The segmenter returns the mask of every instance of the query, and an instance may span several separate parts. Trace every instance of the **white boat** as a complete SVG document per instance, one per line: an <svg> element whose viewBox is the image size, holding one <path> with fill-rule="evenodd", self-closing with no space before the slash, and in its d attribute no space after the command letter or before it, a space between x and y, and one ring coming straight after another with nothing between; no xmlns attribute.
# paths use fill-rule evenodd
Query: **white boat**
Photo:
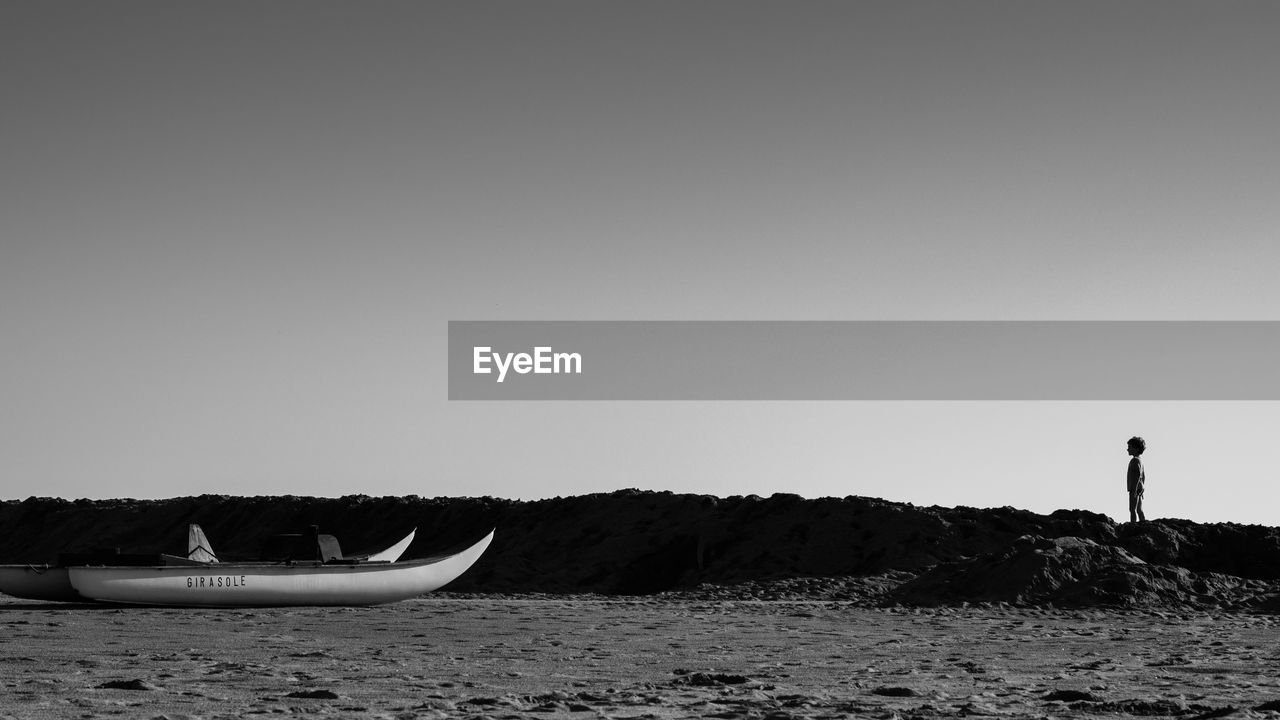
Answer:
<svg viewBox="0 0 1280 720"><path fill-rule="evenodd" d="M412 542L416 534L416 527L407 536L397 543L377 553L370 555L367 560L375 562L397 562Z"/></svg>
<svg viewBox="0 0 1280 720"><path fill-rule="evenodd" d="M77 592L70 582L68 565L120 565L109 554L79 554L63 556L73 558L64 564L24 564L0 565L0 593L20 598L40 601L83 602L92 600ZM185 566L197 563L216 564L221 562L214 552L206 535L198 524L188 524L188 553L186 558L168 555L154 555L144 562L144 566L151 567L159 559L168 565L180 563ZM366 556L357 556L349 559L362 561L392 563L400 558L412 542L416 534L416 528L403 539L382 551ZM132 558L131 565L140 565L136 556L126 556Z"/></svg>
<svg viewBox="0 0 1280 720"><path fill-rule="evenodd" d="M0 593L19 598L42 601L81 602L86 601L71 586L66 567L45 565L15 564L0 566Z"/></svg>
<svg viewBox="0 0 1280 720"><path fill-rule="evenodd" d="M404 600L435 590L454 580L473 565L492 542L493 531L464 551L449 556L401 562L366 561L345 563L297 562L293 563L229 562L201 565L114 566L79 566L67 568L71 586L82 597L105 602L183 607L239 607L321 605L372 605Z"/></svg>
<svg viewBox="0 0 1280 720"><path fill-rule="evenodd" d="M71 585L67 567L72 564L106 564L132 556L113 556L103 553L72 553L59 556L66 561L55 565L43 564L17 564L0 566L0 593L23 599L66 602L84 602L88 599L80 595ZM189 551L186 559L195 562L218 562L200 525L190 524L188 529ZM147 563L168 558L167 562L181 562L182 558L161 555L152 557ZM399 545L382 552L388 552ZM135 565L139 560L133 559Z"/></svg>

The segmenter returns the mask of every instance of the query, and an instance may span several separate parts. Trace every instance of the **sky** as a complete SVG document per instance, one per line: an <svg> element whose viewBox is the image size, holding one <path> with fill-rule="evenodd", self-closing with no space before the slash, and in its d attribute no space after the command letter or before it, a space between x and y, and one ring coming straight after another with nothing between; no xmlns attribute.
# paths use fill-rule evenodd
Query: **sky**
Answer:
<svg viewBox="0 0 1280 720"><path fill-rule="evenodd" d="M1280 414L1276 402L452 402L447 399L446 333L449 320L1279 320L1280 198L1280 7L1266 2L920 2L268 2L126 2L13 2L0 11L0 499L350 494L538 498L635 488L732 495L872 496L924 505L1083 509L1123 516L1127 437L1147 438L1148 516L1274 524L1280 462L1270 454Z"/></svg>

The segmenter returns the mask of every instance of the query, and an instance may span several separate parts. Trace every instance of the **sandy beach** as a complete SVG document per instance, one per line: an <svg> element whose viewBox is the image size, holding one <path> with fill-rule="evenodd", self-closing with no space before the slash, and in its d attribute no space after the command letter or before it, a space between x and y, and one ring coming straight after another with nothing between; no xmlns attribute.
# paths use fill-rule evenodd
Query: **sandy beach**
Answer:
<svg viewBox="0 0 1280 720"><path fill-rule="evenodd" d="M930 717L991 716L1022 717L1280 717L1280 682L1275 645L1277 618L1270 615L988 608L872 609L831 601L762 602L562 597L458 596L443 594L380 607L207 610L35 604L6 598L0 605L0 716L7 718L228 718L278 714L383 718L490 717L727 718Z"/></svg>

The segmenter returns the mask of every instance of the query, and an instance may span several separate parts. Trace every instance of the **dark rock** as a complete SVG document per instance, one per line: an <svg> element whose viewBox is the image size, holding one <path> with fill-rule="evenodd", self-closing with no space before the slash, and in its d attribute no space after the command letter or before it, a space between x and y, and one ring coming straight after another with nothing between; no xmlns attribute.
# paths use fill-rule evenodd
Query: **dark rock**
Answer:
<svg viewBox="0 0 1280 720"><path fill-rule="evenodd" d="M1103 516L1082 511L1060 511L1048 517L1017 509L926 508L861 497L806 499L793 495L716 497L629 490L610 493L525 502L489 498L349 497L338 498L201 496L151 501L130 500L78 501L34 498L0 503L0 562L55 561L58 553L117 546L124 552L185 551L186 523L199 522L224 559L254 559L268 537L316 525L338 538L350 554L386 546L415 526L420 532L405 557L423 557L475 539L492 527L499 528L492 547L470 571L450 586L452 591L649 593L707 583L729 584L797 577L860 577L894 571L920 572L940 562L1001 549L1021 533L1054 536L1066 533L1110 539L1116 526Z"/></svg>
<svg viewBox="0 0 1280 720"><path fill-rule="evenodd" d="M911 688L903 687L877 687L870 692L876 695L894 697L913 697L920 696L918 692Z"/></svg>
<svg viewBox="0 0 1280 720"><path fill-rule="evenodd" d="M1191 705L1165 700L1141 700L1136 699L1117 702L1087 703L1078 703L1070 706L1074 709L1084 710L1096 714L1120 714L1155 717L1180 716L1210 712L1217 709L1198 705Z"/></svg>
<svg viewBox="0 0 1280 720"><path fill-rule="evenodd" d="M1097 702L1101 699L1088 692L1070 689L1053 691L1045 696L1043 700L1050 701L1073 702L1085 701L1090 702Z"/></svg>
<svg viewBox="0 0 1280 720"><path fill-rule="evenodd" d="M1200 524L1188 520L1165 519L1157 521L1119 525L1116 543L1149 563L1180 566L1195 572L1213 572L1241 577L1272 580L1280 579L1280 528L1230 523Z"/></svg>
<svg viewBox="0 0 1280 720"><path fill-rule="evenodd" d="M1280 580L1280 529L1171 520L1117 525L1106 516L1082 510L1059 510L1047 516L1013 508L923 507L863 497L804 499L795 495L715 497L632 490L526 502L490 498L348 497L339 498L202 496L150 501L122 499L96 501L38 498L0 503L0 563L56 561L58 553L113 547L125 552L185 552L187 522L200 522L222 559L253 559L268 537L316 525L336 537L351 555L387 546L415 526L420 530L405 558L426 557L470 542L497 527L494 543L474 567L446 589L455 592L648 594L696 589L758 599L818 598L866 603L1044 602L1152 607L1164 602L1206 606L1239 591L1241 579ZM1249 609L1280 612L1276 589L1254 588L1233 602Z"/></svg>
<svg viewBox="0 0 1280 720"><path fill-rule="evenodd" d="M111 689L141 691L155 691L157 687L141 679L132 679L130 680L116 680L105 682L97 686L98 689Z"/></svg>
<svg viewBox="0 0 1280 720"><path fill-rule="evenodd" d="M299 691L289 693L284 697L303 699L338 699L338 695L329 690L319 689L321 690Z"/></svg>
<svg viewBox="0 0 1280 720"><path fill-rule="evenodd" d="M1194 606L1210 603L1214 596L1227 593L1240 585L1239 579L1218 575L1192 573L1183 568L1150 565L1122 548L1075 537L1046 538L1025 535L1015 540L1009 549L963 561L941 564L897 588L887 596L893 601L910 605L933 606L969 602L1008 603L1017 605L1050 604L1065 606L1110 606L1133 607Z"/></svg>
<svg viewBox="0 0 1280 720"><path fill-rule="evenodd" d="M1216 718L1225 717L1236 713L1239 709L1232 706L1225 706L1225 707L1207 710L1193 717L1192 720L1209 720Z"/></svg>
<svg viewBox="0 0 1280 720"><path fill-rule="evenodd" d="M673 683L679 685L685 685L699 687L710 687L728 685L744 684L750 681L746 676L734 674L694 672L682 671L678 670L674 673L680 676Z"/></svg>

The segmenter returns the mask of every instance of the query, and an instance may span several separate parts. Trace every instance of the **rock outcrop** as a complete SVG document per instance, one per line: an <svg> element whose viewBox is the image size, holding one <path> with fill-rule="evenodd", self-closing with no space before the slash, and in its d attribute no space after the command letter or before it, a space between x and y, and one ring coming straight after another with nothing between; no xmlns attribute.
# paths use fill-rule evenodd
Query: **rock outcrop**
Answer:
<svg viewBox="0 0 1280 720"><path fill-rule="evenodd" d="M1015 540L1009 549L958 562L942 563L890 592L889 601L912 605L950 605L967 602L1006 603L1015 605L1110 606L1138 608L1181 607L1210 607L1246 588L1253 589L1244 579L1218 573L1194 573L1182 567L1147 563L1123 548L1076 537L1045 538L1036 536L1023 536Z"/></svg>
<svg viewBox="0 0 1280 720"><path fill-rule="evenodd" d="M1012 508L922 507L862 497L806 499L793 495L719 497L627 490L617 492L526 502L490 498L348 497L339 498L202 496L149 501L134 500L74 501L40 498L0 503L0 562L49 562L60 552L118 547L125 552L184 552L187 523L200 523L221 557L255 558L268 537L316 525L339 538L346 553L383 548L416 526L419 535L405 557L422 557L473 541L491 528L498 528L493 545L476 566L447 589L464 592L645 594L713 587L751 587L768 597L772 586L791 596L808 588L836 599L873 594L881 601L921 605L972 602L1099 604L1144 607L1168 603L1197 605L1247 588L1255 597L1280 577L1280 532L1276 528L1170 520L1118 525L1106 516L1082 510L1061 510L1046 516Z"/></svg>

